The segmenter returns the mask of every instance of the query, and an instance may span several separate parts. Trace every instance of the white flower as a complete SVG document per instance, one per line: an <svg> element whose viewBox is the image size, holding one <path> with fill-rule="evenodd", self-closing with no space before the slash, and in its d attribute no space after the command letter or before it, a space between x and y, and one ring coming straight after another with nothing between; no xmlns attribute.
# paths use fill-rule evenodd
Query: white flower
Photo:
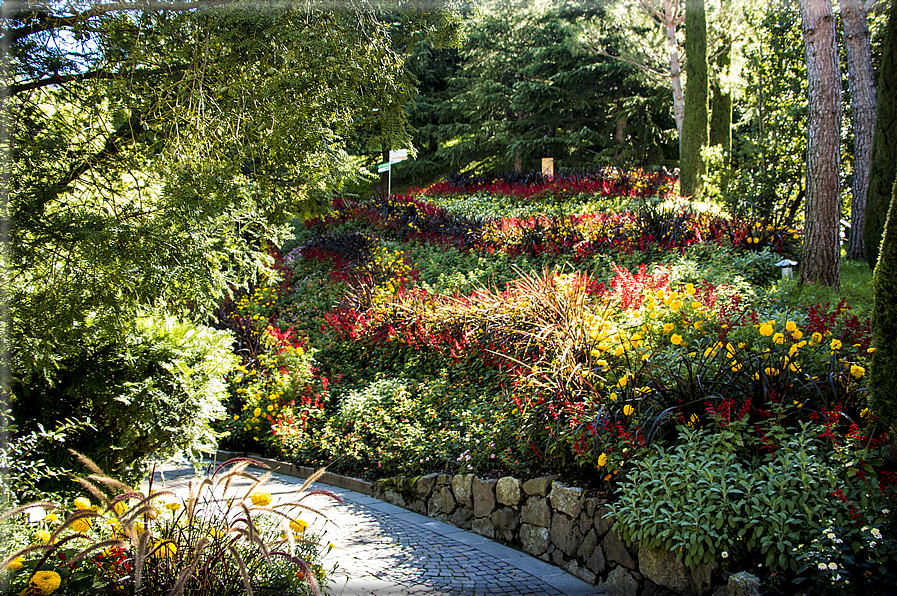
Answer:
<svg viewBox="0 0 897 596"><path fill-rule="evenodd" d="M827 570L827 567L825 563L820 562L817 567L821 570Z"/></svg>
<svg viewBox="0 0 897 596"><path fill-rule="evenodd" d="M830 540L834 540L836 539L836 535L832 532L830 532L826 535Z"/></svg>
<svg viewBox="0 0 897 596"><path fill-rule="evenodd" d="M877 539L881 539L882 535L879 529L874 527L871 531L872 536L876 538Z"/></svg>
<svg viewBox="0 0 897 596"><path fill-rule="evenodd" d="M721 557L725 559L728 558L729 555L727 551L723 551L721 554Z"/></svg>
<svg viewBox="0 0 897 596"><path fill-rule="evenodd" d="M888 509L883 509L882 512L885 516L886 515L890 514L890 510Z"/></svg>
<svg viewBox="0 0 897 596"><path fill-rule="evenodd" d="M875 548L875 547L877 543L876 541L871 541L869 546L871 547L869 548Z"/></svg>
<svg viewBox="0 0 897 596"><path fill-rule="evenodd" d="M828 564L828 569L832 571L834 571L838 569L838 565L835 563L833 562Z"/></svg>

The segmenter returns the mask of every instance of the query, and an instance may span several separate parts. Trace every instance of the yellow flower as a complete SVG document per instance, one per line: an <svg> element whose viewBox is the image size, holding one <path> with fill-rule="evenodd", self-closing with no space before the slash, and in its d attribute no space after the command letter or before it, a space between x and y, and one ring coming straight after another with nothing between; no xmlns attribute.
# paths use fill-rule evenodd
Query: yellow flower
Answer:
<svg viewBox="0 0 897 596"><path fill-rule="evenodd" d="M53 513L49 513L45 516L44 520L48 523L53 523L58 522L60 518L57 514Z"/></svg>
<svg viewBox="0 0 897 596"><path fill-rule="evenodd" d="M609 399L612 400L616 400L618 397L617 393L613 392L611 394L610 392Z"/></svg>
<svg viewBox="0 0 897 596"><path fill-rule="evenodd" d="M58 589L61 583L61 578L59 574L54 571L45 571L37 571L29 580L28 589L23 592L23 594L33 594L43 596L48 596Z"/></svg>
<svg viewBox="0 0 897 596"><path fill-rule="evenodd" d="M789 333L794 333L797 329L797 325L794 321L788 320L785 325L786 331Z"/></svg>
<svg viewBox="0 0 897 596"><path fill-rule="evenodd" d="M699 421L699 416L698 418L697 414L693 413L690 418L689 423L688 421L688 426L693 427L694 427L697 422Z"/></svg>
<svg viewBox="0 0 897 596"><path fill-rule="evenodd" d="M822 340L822 335L818 332L814 332L811 337L811 345L815 345L819 344Z"/></svg>
<svg viewBox="0 0 897 596"><path fill-rule="evenodd" d="M630 404L626 404L623 409L623 412L625 416L629 416L633 414L634 410L634 409Z"/></svg>
<svg viewBox="0 0 897 596"><path fill-rule="evenodd" d="M857 365L851 365L850 372L851 376L856 378L860 378L864 376L865 372L865 368L861 366Z"/></svg>
<svg viewBox="0 0 897 596"><path fill-rule="evenodd" d="M71 523L70 527L74 532L81 533L85 533L91 530L92 525L89 519L80 518L75 520Z"/></svg>
<svg viewBox="0 0 897 596"><path fill-rule="evenodd" d="M173 512L176 512L181 506L182 505L178 502L169 502L165 504L166 508Z"/></svg>
<svg viewBox="0 0 897 596"><path fill-rule="evenodd" d="M874 354L876 349L877 348L871 347L867 349L867 352L870 354Z"/></svg>
<svg viewBox="0 0 897 596"><path fill-rule="evenodd" d="M860 413L861 418L863 418L867 417L870 413L870 412L869 408L863 408Z"/></svg>
<svg viewBox="0 0 897 596"><path fill-rule="evenodd" d="M731 367L731 370L734 372L738 372L742 368L742 364L737 362Z"/></svg>
<svg viewBox="0 0 897 596"><path fill-rule="evenodd" d="M683 339L681 335L677 334L673 334L670 338L671 343L675 345L679 345L682 343Z"/></svg>
<svg viewBox="0 0 897 596"><path fill-rule="evenodd" d="M598 461L598 467L604 467L607 463L607 457L606 453L603 453L599 456Z"/></svg>
<svg viewBox="0 0 897 596"><path fill-rule="evenodd" d="M74 500L74 504L76 508L84 510L91 508L91 502L85 497L79 497Z"/></svg>
<svg viewBox="0 0 897 596"><path fill-rule="evenodd" d="M43 543L48 543L51 537L51 533L46 530L39 530L34 534L37 540Z"/></svg>
<svg viewBox="0 0 897 596"><path fill-rule="evenodd" d="M257 418L258 417L261 415L261 411L262 411L260 407L256 407L253 411L253 416Z"/></svg>
<svg viewBox="0 0 897 596"><path fill-rule="evenodd" d="M699 320L694 322L693 326L695 330L701 331L703 327L703 321Z"/></svg>
<svg viewBox="0 0 897 596"><path fill-rule="evenodd" d="M254 505L263 507L269 505L272 501L272 497L269 493L261 492L256 492L258 493L253 493L250 497Z"/></svg>
<svg viewBox="0 0 897 596"><path fill-rule="evenodd" d="M214 539L218 539L222 538L225 534L225 532L217 528L210 528L208 532L208 535Z"/></svg>
<svg viewBox="0 0 897 596"><path fill-rule="evenodd" d="M774 330L773 326L768 323L764 323L759 326L759 332L762 336L767 337L771 336L773 334Z"/></svg>
<svg viewBox="0 0 897 596"><path fill-rule="evenodd" d="M692 308L696 310L697 310L701 309L702 305L701 303L697 301L693 301L691 304Z"/></svg>
<svg viewBox="0 0 897 596"><path fill-rule="evenodd" d="M680 310L682 307L682 301L680 300L673 300L675 301L671 301L670 305L669 305L672 310Z"/></svg>
<svg viewBox="0 0 897 596"><path fill-rule="evenodd" d="M686 284L686 292L689 296L693 296L696 292L696 290L693 283L690 282Z"/></svg>
<svg viewBox="0 0 897 596"><path fill-rule="evenodd" d="M833 339L830 344L831 350L834 351L838 350L842 347L842 343L841 341L837 339Z"/></svg>
<svg viewBox="0 0 897 596"><path fill-rule="evenodd" d="M127 501L120 501L114 504L114 511L119 515L124 514L128 507Z"/></svg>
<svg viewBox="0 0 897 596"><path fill-rule="evenodd" d="M154 544L154 548L159 547L153 552L153 556L160 559L166 559L174 556L177 552L177 545L173 542L169 540L160 540Z"/></svg>
<svg viewBox="0 0 897 596"><path fill-rule="evenodd" d="M663 327L663 333L666 334L671 332L675 328L675 324L673 323L665 323Z"/></svg>
<svg viewBox="0 0 897 596"><path fill-rule="evenodd" d="M24 558L21 556L17 556L9 562L6 566L6 570L12 572L22 569L24 562Z"/></svg>
<svg viewBox="0 0 897 596"><path fill-rule="evenodd" d="M307 530L308 524L303 520L297 518L289 522L290 529L294 533L302 533Z"/></svg>
<svg viewBox="0 0 897 596"><path fill-rule="evenodd" d="M618 380L617 385L621 388L625 387L628 383L629 378L629 374L628 373Z"/></svg>
<svg viewBox="0 0 897 596"><path fill-rule="evenodd" d="M596 361L596 364L603 367L608 365L608 363L607 361L603 359L600 359Z"/></svg>
<svg viewBox="0 0 897 596"><path fill-rule="evenodd" d="M772 341L777 345L781 345L784 343L785 339L784 334L780 333L775 333L772 338Z"/></svg>
<svg viewBox="0 0 897 596"><path fill-rule="evenodd" d="M800 340L803 336L803 334L801 330L798 329L791 333L792 338L795 340Z"/></svg>

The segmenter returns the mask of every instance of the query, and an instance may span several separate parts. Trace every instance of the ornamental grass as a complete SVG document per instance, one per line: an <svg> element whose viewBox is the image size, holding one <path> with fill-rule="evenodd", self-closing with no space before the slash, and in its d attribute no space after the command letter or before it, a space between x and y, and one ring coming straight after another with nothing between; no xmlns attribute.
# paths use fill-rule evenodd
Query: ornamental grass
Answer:
<svg viewBox="0 0 897 596"><path fill-rule="evenodd" d="M271 495L261 490L271 473L257 476L247 471L249 465L263 465L246 458L230 459L191 481L185 497L166 490L137 491L106 475L88 458L76 454L78 460L92 473L76 480L86 492L69 506L45 501L25 504L4 513L0 520L15 525L19 535L31 535L32 543L6 553L0 566L7 571L0 578L0 593L39 596L54 594L116 594L221 596L262 594L319 595L327 576L321 557L329 550L320 532L312 531L299 514L303 512L321 513L307 503L307 497L320 494L340 502L339 497L328 491L307 489L324 471L316 472L285 502L274 504Z"/></svg>

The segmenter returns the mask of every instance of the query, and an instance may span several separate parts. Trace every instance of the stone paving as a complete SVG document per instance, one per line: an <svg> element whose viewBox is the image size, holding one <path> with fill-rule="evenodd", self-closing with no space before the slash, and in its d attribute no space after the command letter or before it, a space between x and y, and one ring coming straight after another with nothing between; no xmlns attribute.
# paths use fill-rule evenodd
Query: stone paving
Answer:
<svg viewBox="0 0 897 596"><path fill-rule="evenodd" d="M302 514L312 530L326 530L325 539L336 546L324 558L325 567L338 566L326 591L333 596L606 596L596 588L556 567L486 538L353 491L316 484L312 488L328 490L343 498L342 505L319 494L305 500L323 515ZM194 471L188 466L167 465L156 471L154 489L184 490ZM287 498L303 484L302 479L275 473L263 487L275 498Z"/></svg>

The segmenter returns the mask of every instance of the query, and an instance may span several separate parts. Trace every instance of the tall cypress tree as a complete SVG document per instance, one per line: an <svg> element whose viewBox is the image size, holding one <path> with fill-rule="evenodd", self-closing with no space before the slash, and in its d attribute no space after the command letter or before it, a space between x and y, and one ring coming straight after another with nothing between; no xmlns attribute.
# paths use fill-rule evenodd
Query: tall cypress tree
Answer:
<svg viewBox="0 0 897 596"><path fill-rule="evenodd" d="M703 176L705 172L705 165L701 156L701 150L708 142L709 83L708 72L706 15L703 0L686 0L685 30L686 40L686 66L687 76L685 92L685 111L682 128L681 151L680 155L681 191L683 195L697 199L703 195Z"/></svg>
<svg viewBox="0 0 897 596"><path fill-rule="evenodd" d="M882 418L892 424L897 424L897 206L897 181L895 181L880 251L880 257L874 273L874 304L872 320L874 353L871 370L871 405L874 412ZM897 103L897 96L891 95L889 100Z"/></svg>
<svg viewBox="0 0 897 596"><path fill-rule="evenodd" d="M864 231L864 241L867 260L871 266L875 267L879 257L878 253L892 195L891 190L897 171L897 17L897 0L892 0L890 8L886 36L883 46L877 86L878 101L876 121L873 139Z"/></svg>
<svg viewBox="0 0 897 596"><path fill-rule="evenodd" d="M871 407L879 416L893 424L897 423L897 205L897 180L894 180L877 264L874 275L874 304L872 320L874 353L871 374ZM879 105L876 127L876 139L880 141L887 134L891 145L881 142L880 146L885 150L890 150L891 160L891 177L894 178L893 168L897 157L895 150L897 138L897 68L897 0L892 0L878 93ZM866 230L870 230L869 213L867 204ZM872 245L866 236L867 255ZM890 79L883 73L886 68L890 69ZM876 174L875 160L871 173ZM889 81L890 85L881 85L881 81ZM881 122L890 117L889 124ZM877 157L883 156L881 148ZM877 156L873 148L873 159ZM876 184L882 183L880 178Z"/></svg>

